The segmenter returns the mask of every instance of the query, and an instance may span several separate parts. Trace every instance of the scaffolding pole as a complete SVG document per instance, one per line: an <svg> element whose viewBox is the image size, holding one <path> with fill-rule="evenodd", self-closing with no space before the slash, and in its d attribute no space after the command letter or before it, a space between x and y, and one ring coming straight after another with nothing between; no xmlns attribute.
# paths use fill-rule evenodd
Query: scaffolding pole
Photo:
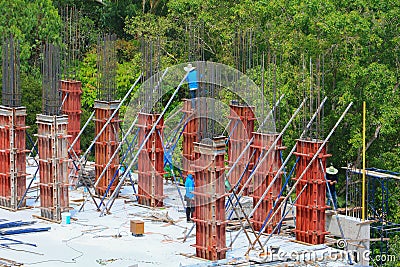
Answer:
<svg viewBox="0 0 400 267"><path fill-rule="evenodd" d="M364 100L363 105L363 120L362 139L362 145L363 143L362 152L363 161L362 172L362 220L365 221L366 219L366 204L365 206L366 200L366 151L366 146L365 142L366 138L366 103Z"/></svg>

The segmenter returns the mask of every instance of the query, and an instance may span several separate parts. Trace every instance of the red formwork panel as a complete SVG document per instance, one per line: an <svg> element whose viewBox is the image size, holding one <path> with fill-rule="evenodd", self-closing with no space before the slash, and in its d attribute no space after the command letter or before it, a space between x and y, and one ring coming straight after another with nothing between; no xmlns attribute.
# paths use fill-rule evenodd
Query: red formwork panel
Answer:
<svg viewBox="0 0 400 267"><path fill-rule="evenodd" d="M225 205L225 167L224 163L225 149L225 138L215 138L213 144L209 145L201 143L195 143L194 151L197 157L196 164L192 166L194 171L195 187L195 209L194 220L196 224L196 244L192 245L196 248L196 256L210 260L217 260L226 258L226 232Z"/></svg>
<svg viewBox="0 0 400 267"><path fill-rule="evenodd" d="M145 145L139 154L138 161L138 190L139 202L140 204L152 207L159 207L163 206L163 177L165 173L164 168L164 153L162 140L164 124L163 118L161 118ZM153 126L161 115L159 114L138 113L138 122L137 126L139 127L138 142L139 146L141 145L150 132Z"/></svg>
<svg viewBox="0 0 400 267"><path fill-rule="evenodd" d="M60 221L62 212L69 210L68 179L68 150L67 131L68 119L67 115L55 116L37 114L38 134L39 167L40 181L39 185L40 191L40 202L41 216L55 221Z"/></svg>
<svg viewBox="0 0 400 267"><path fill-rule="evenodd" d="M195 111L192 107L192 103L191 100L185 99L183 105L182 112L185 114L184 121L186 125L183 132L182 153L183 157L182 158L182 164L183 168L182 173L185 178L189 169L190 171L190 166L195 159L194 150L194 143L198 141L198 120L195 116Z"/></svg>
<svg viewBox="0 0 400 267"><path fill-rule="evenodd" d="M26 189L26 153L27 151L25 146L26 130L25 119L26 121L26 108L22 107L10 108L11 107L0 106L0 159L2 164L0 164L0 207L10 208L8 209L16 210L21 199ZM24 201L20 207L25 207L25 201Z"/></svg>
<svg viewBox="0 0 400 267"><path fill-rule="evenodd" d="M277 205L273 209L273 204L277 199L282 188L282 182L281 173L279 173L278 178L272 183L273 180L281 166L282 162L280 156L280 151L286 148L282 146L282 137L277 142L275 146L270 152L253 175L253 206L255 206L261 198L269 185L272 184L266 195L262 200L260 205L254 212L252 220L254 229L258 231L261 230L263 224L268 215L272 215L276 211ZM252 154L254 150L254 164L262 159L265 154L280 135L276 133L267 134L259 133L254 133L254 140L251 146ZM279 222L281 218L281 215L278 211L268 226L264 228L264 232L271 233L272 231Z"/></svg>
<svg viewBox="0 0 400 267"><path fill-rule="evenodd" d="M68 139L70 146L75 139L78 135L80 131L81 107L81 102L82 86L80 81L68 80L61 80L60 83L62 95L62 100L64 101L62 107L62 113L68 116L68 133L69 137ZM80 140L78 139L73 148L73 149L78 156L81 152L80 145Z"/></svg>
<svg viewBox="0 0 400 267"><path fill-rule="evenodd" d="M316 159L296 186L296 194L299 194L305 185L308 184L305 190L298 199L295 205L296 209L296 227L295 231L296 235L296 240L312 244L322 244L325 240L325 235L329 233L325 229L325 211L328 206L326 204L326 184L324 175L326 164L326 159L332 155L328 154L327 153L326 145L318 155ZM296 166L296 180L298 179L322 144L324 142L317 140L297 140L297 150L294 154L300 158ZM322 160L322 166L321 168L320 160Z"/></svg>
<svg viewBox="0 0 400 267"><path fill-rule="evenodd" d="M101 174L115 152L119 144L118 139L119 141L119 112L117 112L105 128L95 143L95 179L98 180ZM111 163L98 183L97 187L95 189L97 195L103 196L106 192L109 197L112 194L118 183L118 178L117 173L119 166L119 155L117 154L113 159ZM117 108L120 102L118 101L102 101L96 100L94 105L95 115L95 136L97 136ZM107 187L111 188L107 192ZM113 177L114 177L114 181L112 182Z"/></svg>
<svg viewBox="0 0 400 267"><path fill-rule="evenodd" d="M255 116L254 113L254 107L230 103L230 115L227 117L230 119L229 130L228 153L228 158L229 168L231 168L238 158L252 137L253 136ZM240 179L239 189L241 188L247 180L250 172L244 171L250 160L250 148L247 151L238 162L228 178L231 185L233 186L237 184ZM244 196L248 194L248 188L245 188L243 192ZM252 167L250 163L249 168Z"/></svg>

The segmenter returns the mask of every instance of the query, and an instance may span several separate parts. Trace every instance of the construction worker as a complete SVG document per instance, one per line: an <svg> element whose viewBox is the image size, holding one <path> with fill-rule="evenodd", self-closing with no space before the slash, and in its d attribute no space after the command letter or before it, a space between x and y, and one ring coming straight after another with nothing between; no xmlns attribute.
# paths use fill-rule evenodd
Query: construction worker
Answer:
<svg viewBox="0 0 400 267"><path fill-rule="evenodd" d="M193 193L195 186L193 174L194 174L193 171L189 171L187 177L186 176L185 187L186 191L185 195L186 207L186 212L187 222L191 222L191 219L193 215L195 209L194 202L194 195Z"/></svg>
<svg viewBox="0 0 400 267"><path fill-rule="evenodd" d="M335 167L331 165L330 167L326 169L326 178L328 183L327 194L327 205L330 205L331 201L331 199L329 193L330 190L330 192L332 196L334 208L335 210L338 206L337 205L337 196L335 187L336 183L337 185L338 179L337 175L338 171ZM329 187L329 191L328 190Z"/></svg>
<svg viewBox="0 0 400 267"><path fill-rule="evenodd" d="M198 85L198 77L196 68L190 63L187 63L189 64L185 67L184 68L185 72L188 72L188 74L186 78L186 80L188 83L189 88L190 92L190 96L192 103L192 108L196 107L195 106L195 104L196 92L199 86Z"/></svg>

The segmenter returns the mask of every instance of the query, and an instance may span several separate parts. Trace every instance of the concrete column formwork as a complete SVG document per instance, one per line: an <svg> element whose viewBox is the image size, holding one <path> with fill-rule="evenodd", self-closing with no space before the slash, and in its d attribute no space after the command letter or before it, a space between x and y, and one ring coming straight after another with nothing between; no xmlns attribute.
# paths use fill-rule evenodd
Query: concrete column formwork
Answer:
<svg viewBox="0 0 400 267"><path fill-rule="evenodd" d="M61 80L60 83L63 103L62 108L62 113L68 116L68 133L69 137L68 139L70 146L78 135L80 131L81 109L81 93L82 95L81 83L80 81L66 80ZM73 149L77 155L80 155L81 151L79 138L74 145Z"/></svg>
<svg viewBox="0 0 400 267"><path fill-rule="evenodd" d="M142 150L140 151L138 159L138 189L139 203L151 207L159 207L163 206L163 175L165 174L164 169L164 153L162 140L164 124L164 120L161 119L153 132ZM141 145L150 132L154 124L159 118L160 114L156 114L138 113L138 128L139 126L138 142L139 146Z"/></svg>
<svg viewBox="0 0 400 267"><path fill-rule="evenodd" d="M182 164L183 168L182 173L185 178L189 169L190 171L190 164L195 160L194 147L194 143L198 141L198 119L194 117L195 111L192 107L192 100L185 99L183 105L182 112L185 114L184 121L186 125L183 131L183 140L182 145L183 153Z"/></svg>
<svg viewBox="0 0 400 267"><path fill-rule="evenodd" d="M226 232L225 205L225 167L224 163L225 149L225 137L214 138L213 144L195 143L194 151L198 159L193 167L195 175L195 211L194 220L196 224L196 244L192 246L196 247L196 256L210 260L217 260L226 258Z"/></svg>
<svg viewBox="0 0 400 267"><path fill-rule="evenodd" d="M260 231L267 216L274 213L279 205L279 199L275 208L273 208L275 200L277 200L282 188L281 172L278 177L272 184L274 178L282 163L280 156L280 151L286 148L282 146L282 139L280 138L277 142L275 148L272 149L265 160L261 164L253 176L253 206L256 205L266 190L268 186L272 183L271 187L259 206L254 212L252 220L254 229ZM254 152L254 164L262 158L274 142L278 138L279 134L275 133L270 134L254 133L254 140L251 147ZM281 218L281 214L278 212L273 218L271 223L263 230L268 233L271 233L272 231L279 222Z"/></svg>
<svg viewBox="0 0 400 267"><path fill-rule="evenodd" d="M312 164L296 187L296 194L298 195L307 183L307 187L298 199L295 205L296 209L296 227L295 231L296 235L296 240L312 244L323 244L325 240L325 235L329 233L325 229L325 211L328 206L326 204L326 184L324 176L326 165L326 159L332 155L328 154L327 153L326 145L321 151L317 158ZM303 172L323 142L318 140L297 140L297 150L294 154L299 158L296 168L296 176L299 177ZM320 159L322 162L322 170L321 168ZM294 178L296 181L298 178Z"/></svg>
<svg viewBox="0 0 400 267"><path fill-rule="evenodd" d="M117 108L120 102L118 101L104 101L96 100L94 104L95 116L95 136L98 136L101 130L105 127L95 143L95 179L98 180L101 174L115 152L119 144L119 112L116 113L109 123L105 126L108 120ZM112 194L118 183L119 155L116 155L95 188L96 194L102 196L107 192L108 196Z"/></svg>
<svg viewBox="0 0 400 267"><path fill-rule="evenodd" d="M230 119L229 130L228 154L228 158L229 168L231 168L252 137L253 136L255 116L254 113L254 107L247 106L236 104L232 102L230 105L230 115L227 117ZM249 172L242 172L245 170L246 166L250 159L250 149L238 162L228 178L231 185L233 186L237 184L240 179L239 189L247 180L249 176ZM244 195L248 195L248 188L245 188L244 192L243 190ZM250 169L253 166L249 166Z"/></svg>
<svg viewBox="0 0 400 267"><path fill-rule="evenodd" d="M60 116L37 114L38 134L39 165L40 181L40 201L41 217L56 221L61 221L61 213L69 210L68 181L68 166L69 162L68 157L67 131L68 119L66 115Z"/></svg>
<svg viewBox="0 0 400 267"><path fill-rule="evenodd" d="M26 134L26 107L18 107L14 108L10 107L0 106L0 158L1 162L0 167L0 207L1 207L13 210L17 210L20 201L26 189L26 152L27 152L25 144ZM19 206L21 207L25 207L25 201Z"/></svg>

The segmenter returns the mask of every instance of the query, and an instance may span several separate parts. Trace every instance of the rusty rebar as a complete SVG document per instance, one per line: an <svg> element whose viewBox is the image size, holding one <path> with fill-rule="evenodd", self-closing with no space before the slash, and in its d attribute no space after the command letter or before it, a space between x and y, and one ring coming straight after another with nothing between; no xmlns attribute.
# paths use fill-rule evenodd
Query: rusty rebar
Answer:
<svg viewBox="0 0 400 267"><path fill-rule="evenodd" d="M116 96L116 76L117 64L115 44L116 38L116 34L105 34L98 38L97 54L98 80L97 95L99 100L109 101L115 100Z"/></svg>
<svg viewBox="0 0 400 267"><path fill-rule="evenodd" d="M46 42L43 49L43 53L44 57L42 65L42 99L43 97L42 106L42 110L43 114L48 115L59 115L61 111L60 110L60 105L61 97L59 85L60 75L60 51L59 47L52 44Z"/></svg>
<svg viewBox="0 0 400 267"><path fill-rule="evenodd" d="M4 41L3 44L2 67L2 105L9 107L17 107L21 105L20 75L20 67L19 46L19 42L14 40L12 35Z"/></svg>

